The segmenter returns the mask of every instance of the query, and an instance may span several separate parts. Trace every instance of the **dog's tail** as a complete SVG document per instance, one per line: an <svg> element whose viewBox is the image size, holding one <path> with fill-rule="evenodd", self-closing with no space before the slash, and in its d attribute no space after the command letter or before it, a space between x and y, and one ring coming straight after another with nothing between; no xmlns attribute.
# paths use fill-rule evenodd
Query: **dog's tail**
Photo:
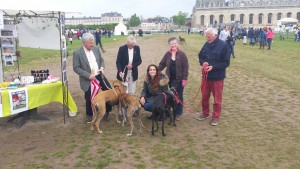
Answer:
<svg viewBox="0 0 300 169"><path fill-rule="evenodd" d="M98 103L96 103L93 107L94 112L92 121L91 122L91 123L95 123L95 122L98 117L96 116L99 116L99 110L100 112L98 105Z"/></svg>

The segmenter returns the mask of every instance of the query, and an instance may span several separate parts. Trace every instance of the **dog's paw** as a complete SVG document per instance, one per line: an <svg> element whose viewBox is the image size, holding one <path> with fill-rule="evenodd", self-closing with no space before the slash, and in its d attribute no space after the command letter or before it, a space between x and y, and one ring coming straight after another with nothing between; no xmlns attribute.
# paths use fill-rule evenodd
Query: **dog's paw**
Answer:
<svg viewBox="0 0 300 169"><path fill-rule="evenodd" d="M128 137L133 135L131 134L133 133L128 133L127 135Z"/></svg>
<svg viewBox="0 0 300 169"><path fill-rule="evenodd" d="M97 132L100 134L102 134L103 133L101 129L100 131Z"/></svg>

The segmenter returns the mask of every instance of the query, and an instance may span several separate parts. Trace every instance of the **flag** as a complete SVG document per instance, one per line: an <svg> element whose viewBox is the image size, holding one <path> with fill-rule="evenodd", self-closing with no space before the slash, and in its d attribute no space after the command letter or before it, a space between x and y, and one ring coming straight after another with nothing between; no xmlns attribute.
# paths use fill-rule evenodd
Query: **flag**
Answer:
<svg viewBox="0 0 300 169"><path fill-rule="evenodd" d="M93 79L95 80L91 81L91 103L92 101L96 95L97 95L101 88L101 85L100 85L98 80L97 79Z"/></svg>

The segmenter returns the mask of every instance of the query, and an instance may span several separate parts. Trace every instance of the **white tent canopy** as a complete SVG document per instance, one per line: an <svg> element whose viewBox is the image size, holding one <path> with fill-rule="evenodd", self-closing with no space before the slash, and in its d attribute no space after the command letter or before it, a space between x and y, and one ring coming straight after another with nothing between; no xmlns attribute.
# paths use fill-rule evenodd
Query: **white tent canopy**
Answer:
<svg viewBox="0 0 300 169"><path fill-rule="evenodd" d="M18 35L19 41L19 46L37 48L52 49L61 50L60 33L60 22L59 18L61 13L59 8L50 8L53 6L38 1L34 4L30 3L27 1L20 1L16 2L13 0L8 1L0 1L0 10L3 15L3 19L7 19L8 23L4 23L4 29L14 30L14 36ZM4 81L3 80L2 63L1 65L0 78L0 82Z"/></svg>
<svg viewBox="0 0 300 169"><path fill-rule="evenodd" d="M122 23L124 22L119 22L119 23L115 28L114 35L121 35L121 31L122 33L123 31L124 35L128 35L127 27Z"/></svg>
<svg viewBox="0 0 300 169"><path fill-rule="evenodd" d="M283 18L279 20L278 21L278 22L285 23L296 23L299 21L297 19L291 18Z"/></svg>
<svg viewBox="0 0 300 169"><path fill-rule="evenodd" d="M15 3L12 0L8 1L0 1L0 9L5 17L11 17L12 20L17 18L19 21L19 23L15 25L16 27L17 36L19 37L19 46L22 47L40 48L47 49L51 49L60 50L60 41L58 21L59 15L59 11L66 11L57 6L55 8L54 4L50 4L46 2L38 1L33 1L34 5L26 1L21 1ZM5 26L4 24L4 30L12 26Z"/></svg>

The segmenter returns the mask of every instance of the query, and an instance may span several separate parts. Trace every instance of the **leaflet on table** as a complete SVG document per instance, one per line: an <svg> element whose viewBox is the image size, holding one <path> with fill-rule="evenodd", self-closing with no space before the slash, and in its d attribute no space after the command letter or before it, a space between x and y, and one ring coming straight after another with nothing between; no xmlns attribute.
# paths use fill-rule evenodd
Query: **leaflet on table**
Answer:
<svg viewBox="0 0 300 169"><path fill-rule="evenodd" d="M15 114L28 110L28 93L27 88L24 88L20 89L12 90L8 91L9 93L10 105L11 115Z"/></svg>
<svg viewBox="0 0 300 169"><path fill-rule="evenodd" d="M3 113L2 104L2 93L0 91L0 117L3 117Z"/></svg>

